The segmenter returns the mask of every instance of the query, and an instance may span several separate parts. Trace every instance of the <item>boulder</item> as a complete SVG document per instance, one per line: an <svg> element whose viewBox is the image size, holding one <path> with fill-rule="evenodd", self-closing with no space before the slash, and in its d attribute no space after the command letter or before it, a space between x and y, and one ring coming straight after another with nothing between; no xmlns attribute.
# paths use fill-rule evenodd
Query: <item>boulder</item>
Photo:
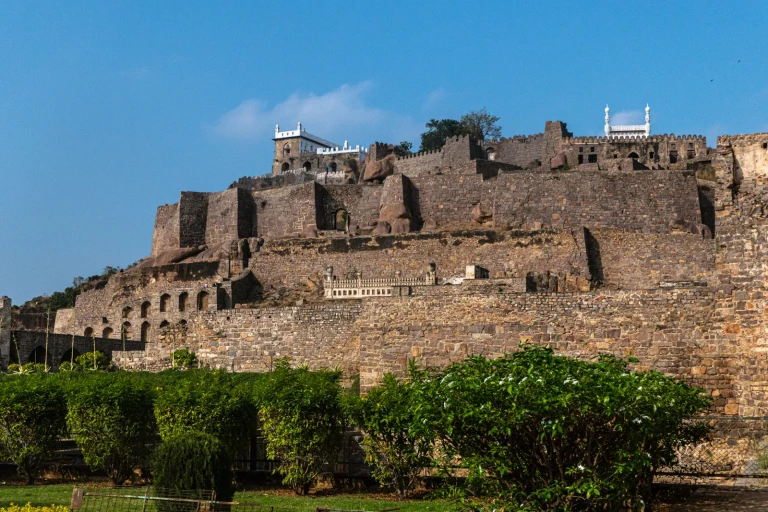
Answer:
<svg viewBox="0 0 768 512"><path fill-rule="evenodd" d="M376 235L385 235L390 234L391 228L389 223L384 221L379 221L371 234Z"/></svg>
<svg viewBox="0 0 768 512"><path fill-rule="evenodd" d="M437 229L437 222L433 219L431 218L426 220L424 224L423 229L427 231L433 231Z"/></svg>
<svg viewBox="0 0 768 512"><path fill-rule="evenodd" d="M559 152L556 156L552 158L550 165L551 169L558 169L567 166L567 158L565 152Z"/></svg>
<svg viewBox="0 0 768 512"><path fill-rule="evenodd" d="M308 225L306 226L305 226L302 233L302 237L305 238L317 238L318 236L318 232L317 230L314 226Z"/></svg>
<svg viewBox="0 0 768 512"><path fill-rule="evenodd" d="M409 218L410 216L406 206L401 203L397 203L384 206L380 211L379 216L379 220L387 222L391 224L397 219L405 218Z"/></svg>
<svg viewBox="0 0 768 512"><path fill-rule="evenodd" d="M482 224L492 221L492 213L486 210L482 203L478 203L472 211L472 220L477 223Z"/></svg>
<svg viewBox="0 0 768 512"><path fill-rule="evenodd" d="M397 155L391 154L379 160L371 160L367 161L365 167L363 175L363 181L383 180L386 177L392 175L394 172Z"/></svg>
<svg viewBox="0 0 768 512"><path fill-rule="evenodd" d="M403 234L411 232L411 223L410 219L404 218L398 218L393 221L391 225L391 230L393 234Z"/></svg>

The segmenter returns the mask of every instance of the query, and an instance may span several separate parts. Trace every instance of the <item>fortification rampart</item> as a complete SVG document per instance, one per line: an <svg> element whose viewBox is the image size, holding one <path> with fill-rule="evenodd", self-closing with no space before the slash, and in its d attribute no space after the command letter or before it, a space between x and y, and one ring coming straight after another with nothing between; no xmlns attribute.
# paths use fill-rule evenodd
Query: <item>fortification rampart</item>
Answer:
<svg viewBox="0 0 768 512"><path fill-rule="evenodd" d="M104 339L91 336L66 335L33 331L13 331L9 355L0 360L0 366L5 367L9 364L46 363L52 370L56 371L62 362L71 362L80 355L91 351L95 349L104 353L110 358L125 354L145 354L146 343L130 339L124 342L119 339ZM46 340L47 342L47 361L46 358Z"/></svg>

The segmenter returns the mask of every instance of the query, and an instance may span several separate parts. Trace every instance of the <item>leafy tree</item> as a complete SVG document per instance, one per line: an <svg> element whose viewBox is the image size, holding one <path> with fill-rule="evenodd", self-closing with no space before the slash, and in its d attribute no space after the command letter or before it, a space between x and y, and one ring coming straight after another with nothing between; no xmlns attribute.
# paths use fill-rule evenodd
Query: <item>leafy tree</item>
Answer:
<svg viewBox="0 0 768 512"><path fill-rule="evenodd" d="M259 414L263 433L266 440L268 456L281 461L276 471L283 475L283 483L290 486L297 494L307 495L315 479L323 470L326 465L334 463L342 446L344 418L341 400L340 372L310 372L303 368L292 370L279 361L271 375L270 382L263 390L264 396Z"/></svg>
<svg viewBox="0 0 768 512"><path fill-rule="evenodd" d="M76 299L80 292L80 290L73 287L68 287L62 292L54 292L49 299L50 311L56 311L65 308L70 308L74 307Z"/></svg>
<svg viewBox="0 0 768 512"><path fill-rule="evenodd" d="M163 441L190 432L201 432L211 435L224 443L233 454L248 442L257 418L257 411L250 391L245 385L237 385L232 375L222 371L195 370L183 373L184 377L161 387L155 403L155 415L159 431Z"/></svg>
<svg viewBox="0 0 768 512"><path fill-rule="evenodd" d="M109 368L110 364L110 358L104 353L98 350L94 352L90 351L79 355L75 360L76 365L80 368L87 371L90 370L105 370Z"/></svg>
<svg viewBox="0 0 768 512"><path fill-rule="evenodd" d="M26 478L27 484L32 485L44 462L52 453L56 442L65 430L66 403L64 395L56 380L51 375L33 375L28 377L11 377L0 380L0 454L4 459L12 462L17 466L18 472Z"/></svg>
<svg viewBox="0 0 768 512"><path fill-rule="evenodd" d="M153 412L153 393L136 379L124 377L120 374L104 374L83 380L71 390L68 399L67 425L70 433L82 451L85 461L91 468L104 470L114 485L120 485L133 476L133 470L144 462L154 439L156 428Z"/></svg>
<svg viewBox="0 0 768 512"><path fill-rule="evenodd" d="M382 485L395 487L400 497L407 497L422 469L432 465L433 439L432 430L425 428L419 417L419 389L410 382L398 382L392 374L386 374L381 385L370 390L367 396L354 402L352 414L358 424L364 431L366 436L363 443L366 453L366 462L374 465L373 475Z"/></svg>
<svg viewBox="0 0 768 512"><path fill-rule="evenodd" d="M400 144L394 147L394 153L398 156L402 157L411 154L412 143L407 141L401 141Z"/></svg>
<svg viewBox="0 0 768 512"><path fill-rule="evenodd" d="M196 491L213 489L216 493L216 499L222 501L230 501L234 494L232 464L230 455L226 445L216 437L206 433L189 431L163 440L155 451L152 464L153 483L155 487L180 491Z"/></svg>
<svg viewBox="0 0 768 512"><path fill-rule="evenodd" d="M465 126L459 121L451 119L444 119L440 120L432 119L425 125L428 130L421 134L421 146L419 151L429 151L438 150L445 145L446 138L467 135L470 133Z"/></svg>
<svg viewBox="0 0 768 512"><path fill-rule="evenodd" d="M460 460L467 471L466 495L490 495L496 498L494 505L497 509L508 505L535 510L584 510L643 509L643 501L649 501L653 469L674 463L676 448L700 440L707 430L703 425L687 423L686 419L707 407L710 400L702 391L656 372L631 373L625 362L611 356L602 356L596 363L555 356L550 350L527 346L524 351L493 360L473 357L420 380L419 405L425 422L435 431L439 444L446 454L446 464Z"/></svg>
<svg viewBox="0 0 768 512"><path fill-rule="evenodd" d="M491 115L484 106L483 109L470 112L461 117L460 122L464 127L467 132L478 140L483 140L491 138L497 138L501 136L501 128L497 123L501 118Z"/></svg>

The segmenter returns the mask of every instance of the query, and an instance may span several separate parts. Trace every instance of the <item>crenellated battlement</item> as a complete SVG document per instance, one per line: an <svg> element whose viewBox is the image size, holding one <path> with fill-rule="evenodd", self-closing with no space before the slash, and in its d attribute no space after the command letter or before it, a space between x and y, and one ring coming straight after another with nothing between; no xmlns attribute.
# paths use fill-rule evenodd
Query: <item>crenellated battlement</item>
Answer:
<svg viewBox="0 0 768 512"><path fill-rule="evenodd" d="M443 153L443 147L442 149L426 151L422 151L401 156L398 157L397 160L408 160L422 157L430 155L441 154Z"/></svg>
<svg viewBox="0 0 768 512"><path fill-rule="evenodd" d="M642 136L583 136L567 138L563 138L563 144L567 145L580 144L593 144L614 143L623 141L630 142L637 142L656 143L685 141L706 142L706 137L701 135L689 135L661 134L662 135Z"/></svg>

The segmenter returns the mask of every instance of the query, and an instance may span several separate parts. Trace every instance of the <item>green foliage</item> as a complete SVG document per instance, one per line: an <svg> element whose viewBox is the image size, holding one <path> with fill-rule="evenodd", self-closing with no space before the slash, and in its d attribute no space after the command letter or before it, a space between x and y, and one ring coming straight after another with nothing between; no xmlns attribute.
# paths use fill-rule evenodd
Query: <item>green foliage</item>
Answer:
<svg viewBox="0 0 768 512"><path fill-rule="evenodd" d="M399 382L390 374L386 374L381 385L370 390L366 397L357 401L351 412L356 422L364 431L366 436L363 442L366 453L366 461L374 466L373 476L383 485L395 488L400 497L407 497L408 493L413 487L421 470L432 465L433 434L418 418L420 403L420 386L414 386L412 382Z"/></svg>
<svg viewBox="0 0 768 512"><path fill-rule="evenodd" d="M426 125L427 131L421 134L421 146L419 151L429 151L438 150L445 145L446 138L458 136L468 135L469 133L466 127L459 121L451 119L444 119L440 120L432 119Z"/></svg>
<svg viewBox="0 0 768 512"><path fill-rule="evenodd" d="M182 348L173 352L172 356L173 362L173 367L180 369L189 369L197 367L198 363L195 353L190 351L186 348Z"/></svg>
<svg viewBox="0 0 768 512"><path fill-rule="evenodd" d="M75 360L76 365L85 370L105 370L109 368L110 364L110 360L108 356L102 352L97 350L95 353L92 351L87 352L78 356ZM94 357L95 359L95 366L94 363Z"/></svg>
<svg viewBox="0 0 768 512"><path fill-rule="evenodd" d="M23 368L17 363L12 363L8 365L7 370L8 373L17 373L21 372L21 368Z"/></svg>
<svg viewBox="0 0 768 512"><path fill-rule="evenodd" d="M125 377L123 373L97 375L85 380L71 390L67 403L67 425L70 433L82 451L86 463L93 469L102 469L116 486L133 477L133 470L145 461L153 441L156 428L153 412L153 392L133 378Z"/></svg>
<svg viewBox="0 0 768 512"><path fill-rule="evenodd" d="M47 375L33 375L25 378L11 377L0 380L0 456L16 465L19 473L26 477L28 485L33 483L44 461L51 455L56 441L64 433L66 409L66 405L63 393L54 376Z"/></svg>
<svg viewBox="0 0 768 512"><path fill-rule="evenodd" d="M497 124L500 118L492 115L484 108L464 115L460 120L448 119L437 120L431 119L426 125L427 131L421 134L421 146L419 151L427 151L438 150L445 145L446 138L451 137L470 135L479 140L483 140L487 138L500 137L502 128Z"/></svg>
<svg viewBox="0 0 768 512"><path fill-rule="evenodd" d="M222 371L194 370L183 373L184 377L159 387L154 410L159 431L163 441L190 432L201 432L212 436L223 442L233 454L248 442L257 418L257 412L249 386L239 382L233 375Z"/></svg>
<svg viewBox="0 0 768 512"><path fill-rule="evenodd" d="M82 367L77 364L78 363L73 364L69 361L65 361L59 365L58 370L63 373L69 372L82 371Z"/></svg>
<svg viewBox="0 0 768 512"><path fill-rule="evenodd" d="M57 291L52 294L49 299L50 310L53 312L64 308L70 308L74 307L76 298L80 292L79 288L72 287L68 287L62 292Z"/></svg>
<svg viewBox="0 0 768 512"><path fill-rule="evenodd" d="M610 356L604 356L594 363L556 356L549 350L527 346L524 351L493 360L474 357L420 380L420 413L436 434L447 464L460 460L467 470L467 495L491 495L498 499L493 507L500 508L505 503L530 510L641 509L650 496L649 490L653 469L674 462L676 448L699 440L706 432L704 425L685 423L685 419L707 407L710 399L702 391L656 372L630 373L625 362Z"/></svg>
<svg viewBox="0 0 768 512"><path fill-rule="evenodd" d="M163 440L162 444L156 449L152 463L153 484L157 487L179 491L215 489L217 499L221 501L230 501L234 494L232 464L228 448L216 437L200 432L187 432Z"/></svg>
<svg viewBox="0 0 768 512"><path fill-rule="evenodd" d="M412 147L412 143L407 141L403 141L394 147L394 153L398 156L402 157L411 154Z"/></svg>
<svg viewBox="0 0 768 512"><path fill-rule="evenodd" d="M267 384L262 390L263 396L259 413L263 433L267 443L267 456L281 461L277 470L283 477L283 483L290 486L297 494L307 495L315 478L324 470L326 465L334 463L342 447L344 421L338 372L309 372L304 368L290 369L285 361L278 360Z"/></svg>

